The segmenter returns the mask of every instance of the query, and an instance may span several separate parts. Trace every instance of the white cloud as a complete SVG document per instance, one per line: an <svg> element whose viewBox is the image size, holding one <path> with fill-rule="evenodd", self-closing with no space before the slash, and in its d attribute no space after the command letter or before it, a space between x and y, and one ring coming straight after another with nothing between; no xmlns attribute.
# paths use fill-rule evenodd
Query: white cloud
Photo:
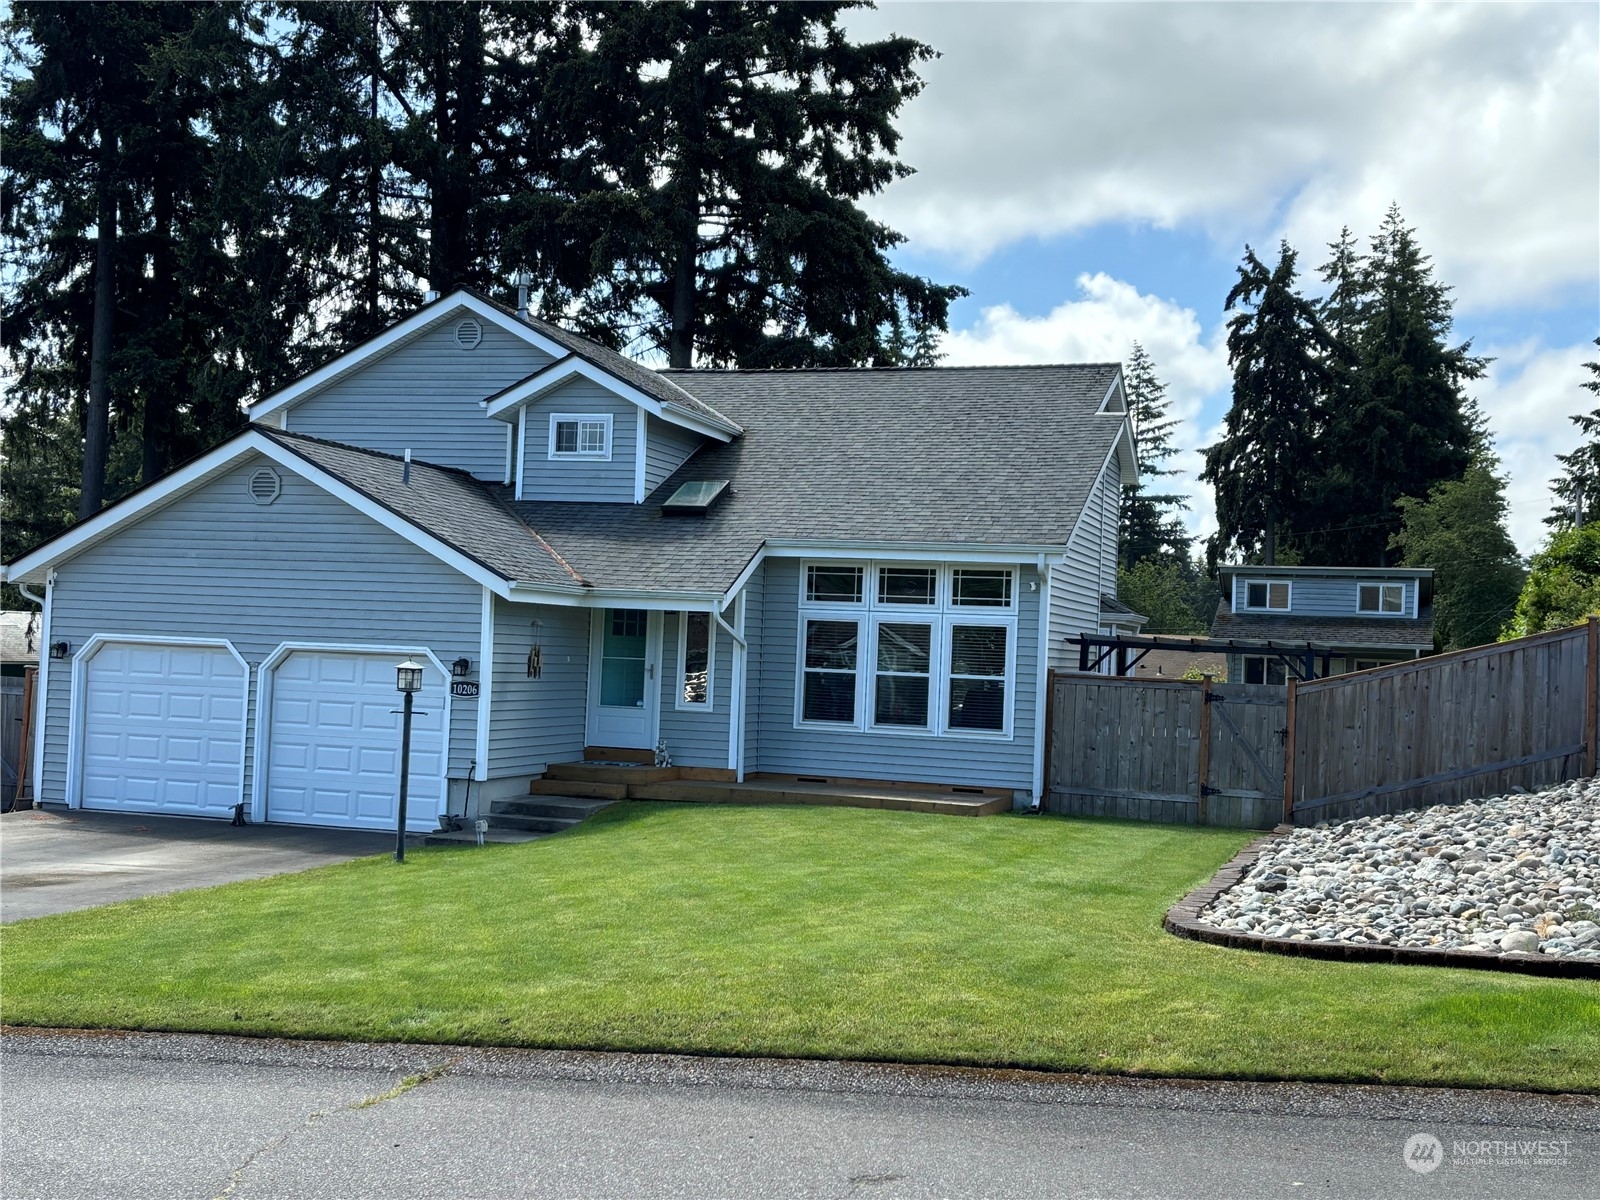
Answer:
<svg viewBox="0 0 1600 1200"><path fill-rule="evenodd" d="M1515 346L1489 348L1484 352L1495 357L1486 377L1470 388L1490 421L1496 447L1508 476L1509 526L1514 541L1525 555L1537 551L1549 532L1541 523L1553 505L1549 485L1559 472L1555 454L1569 452L1578 444L1579 432L1569 419L1572 414L1595 408L1594 394L1581 390L1580 383L1593 377L1582 365L1600 355L1593 343L1551 348L1531 340Z"/></svg>
<svg viewBox="0 0 1600 1200"><path fill-rule="evenodd" d="M1369 234L1391 200L1398 201L1466 311L1534 301L1594 285L1600 268L1600 117L1596 103L1600 10L1592 5L890 4L849 17L858 38L899 32L925 40L943 55L923 68L929 87L900 114L901 156L919 171L870 201L872 211L922 247L974 261L1017 241L1121 222L1200 227L1230 249L1287 235L1313 266L1342 223Z"/></svg>

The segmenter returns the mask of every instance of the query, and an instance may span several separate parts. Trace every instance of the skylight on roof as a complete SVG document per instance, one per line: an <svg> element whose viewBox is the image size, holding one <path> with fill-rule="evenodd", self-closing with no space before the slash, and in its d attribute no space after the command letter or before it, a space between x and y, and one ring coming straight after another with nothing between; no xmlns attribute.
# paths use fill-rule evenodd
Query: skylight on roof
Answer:
<svg viewBox="0 0 1600 1200"><path fill-rule="evenodd" d="M726 479L706 481L693 481L682 483L662 505L662 514L670 516L704 516L715 502L723 495L730 483Z"/></svg>

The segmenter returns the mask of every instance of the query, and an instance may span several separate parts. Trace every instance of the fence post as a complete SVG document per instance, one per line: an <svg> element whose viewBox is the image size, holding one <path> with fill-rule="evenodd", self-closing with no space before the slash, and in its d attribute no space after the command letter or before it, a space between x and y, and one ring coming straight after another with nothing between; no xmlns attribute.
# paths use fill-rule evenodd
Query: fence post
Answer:
<svg viewBox="0 0 1600 1200"><path fill-rule="evenodd" d="M1584 741L1585 745L1585 775L1592 778L1596 774L1597 752L1597 728L1600 724L1600 618L1592 615L1587 618L1587 644Z"/></svg>
<svg viewBox="0 0 1600 1200"><path fill-rule="evenodd" d="M1199 721L1199 746L1197 794L1197 824L1203 825L1207 823L1208 813L1207 792L1210 761L1211 717L1211 704L1210 700L1213 677L1204 674L1201 690L1201 709Z"/></svg>
<svg viewBox="0 0 1600 1200"><path fill-rule="evenodd" d="M1283 822L1292 825L1294 814L1294 798L1297 690L1297 680L1291 675L1287 680L1285 741L1284 750L1284 789Z"/></svg>
<svg viewBox="0 0 1600 1200"><path fill-rule="evenodd" d="M1045 711L1045 748L1041 765L1042 777L1040 781L1039 804L1040 812L1044 811L1049 788L1055 752L1057 710L1056 699L1058 672L1055 668L1048 668L1046 673L1047 689Z"/></svg>

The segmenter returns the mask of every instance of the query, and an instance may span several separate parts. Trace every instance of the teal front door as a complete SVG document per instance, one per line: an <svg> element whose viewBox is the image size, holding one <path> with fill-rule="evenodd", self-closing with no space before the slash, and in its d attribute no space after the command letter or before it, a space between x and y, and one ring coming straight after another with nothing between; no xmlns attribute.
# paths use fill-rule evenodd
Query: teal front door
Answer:
<svg viewBox="0 0 1600 1200"><path fill-rule="evenodd" d="M609 608L593 613L587 742L589 746L650 749L656 744L660 691L659 666L661 638L661 613L642 610Z"/></svg>

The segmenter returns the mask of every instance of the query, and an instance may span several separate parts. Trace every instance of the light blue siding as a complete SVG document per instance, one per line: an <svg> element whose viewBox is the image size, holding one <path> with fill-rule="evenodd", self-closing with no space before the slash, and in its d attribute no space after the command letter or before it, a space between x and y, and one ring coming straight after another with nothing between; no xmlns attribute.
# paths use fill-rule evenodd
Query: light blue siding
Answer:
<svg viewBox="0 0 1600 1200"><path fill-rule="evenodd" d="M766 565L765 561L754 571L743 589L745 609L743 632L748 646L745 663L746 697L744 716L744 761L747 772L757 769L752 765L759 761L763 730L761 719L760 683L765 671L765 627Z"/></svg>
<svg viewBox="0 0 1600 1200"><path fill-rule="evenodd" d="M1066 561L1051 570L1048 664L1055 669L1077 669L1078 653L1066 645L1065 638L1099 630L1100 593L1115 595L1121 489L1120 463L1113 455L1091 493L1081 519L1069 544Z"/></svg>
<svg viewBox="0 0 1600 1200"><path fill-rule="evenodd" d="M1384 620L1416 616L1417 580L1385 578L1379 571L1371 577L1296 577L1292 579L1289 614L1300 616L1328 616L1370 618L1379 627ZM1359 586L1363 584L1399 583L1404 587L1403 613L1384 615L1358 612ZM1234 576L1233 609L1238 613L1263 611L1246 609L1247 585L1253 578L1247 574L1241 573ZM1260 576L1261 581L1274 577ZM1374 640L1383 640L1375 634Z"/></svg>
<svg viewBox="0 0 1600 1200"><path fill-rule="evenodd" d="M394 454L410 449L416 459L468 471L483 479L505 481L511 440L504 422L487 417L482 400L551 362L549 356L511 333L480 319L483 340L472 350L463 350L456 340L456 328L467 315L463 312L288 409L285 426L291 431Z"/></svg>
<svg viewBox="0 0 1600 1200"><path fill-rule="evenodd" d="M521 497L527 500L545 500L632 503L635 498L639 408L588 379L579 377L568 380L526 408ZM609 460L550 458L551 414L608 415L612 416L612 446Z"/></svg>
<svg viewBox="0 0 1600 1200"><path fill-rule="evenodd" d="M1039 579L1033 568L1019 568L1019 615L1016 638L1013 737L1008 740L887 734L844 729L796 728L795 715L800 559L774 559L767 562L760 626L761 648L760 674L751 680L751 705L759 707L759 732L747 761L748 770L788 774L809 774L956 785L1033 789L1034 735L1037 701L1040 592L1029 587Z"/></svg>
<svg viewBox="0 0 1600 1200"><path fill-rule="evenodd" d="M583 608L540 606L509 602L496 598L494 606L494 670L488 757L490 778L540 775L550 763L580 760L584 748L591 610ZM541 675L536 679L527 677L528 656L537 636L541 651Z"/></svg>
<svg viewBox="0 0 1600 1200"><path fill-rule="evenodd" d="M678 650L681 617L679 613L669 612L664 615L662 649L660 733L675 766L729 768L728 753L729 716L732 703L732 661L734 644L727 634L713 623L714 665L712 684L712 710L678 710L679 661Z"/></svg>
<svg viewBox="0 0 1600 1200"><path fill-rule="evenodd" d="M700 435L650 415L647 422L645 493L647 497L699 449L705 439Z"/></svg>
<svg viewBox="0 0 1600 1200"><path fill-rule="evenodd" d="M457 657L479 658L481 587L297 475L277 467L283 491L273 504L261 507L247 495L246 480L266 460L253 455L205 485L61 565L52 594L52 639L69 641L76 653L93 635L230 639L252 669L246 745L246 799L255 758L255 695L261 661L284 642L367 644L429 649L446 666ZM60 661L49 670L42 799L65 802L71 665ZM474 757L477 702L457 699L452 704L448 776L465 779Z"/></svg>

